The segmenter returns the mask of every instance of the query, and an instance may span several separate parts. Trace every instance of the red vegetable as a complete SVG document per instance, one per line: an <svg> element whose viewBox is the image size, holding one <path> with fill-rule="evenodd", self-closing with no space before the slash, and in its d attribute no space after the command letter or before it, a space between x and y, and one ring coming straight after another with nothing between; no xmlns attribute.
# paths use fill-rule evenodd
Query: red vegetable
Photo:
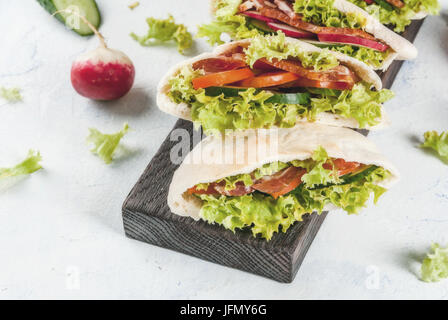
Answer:
<svg viewBox="0 0 448 320"><path fill-rule="evenodd" d="M240 87L247 88L263 88L268 87L277 86L291 82L299 78L300 77L290 72L279 71L275 72L265 73L258 76L252 77L239 82L235 85Z"/></svg>
<svg viewBox="0 0 448 320"><path fill-rule="evenodd" d="M235 82L252 77L254 75L250 68L243 68L239 69L214 73L206 75L193 79L192 81L194 89L205 88L216 86L220 86Z"/></svg>
<svg viewBox="0 0 448 320"><path fill-rule="evenodd" d="M100 40L101 46L95 50L86 53L80 56L73 62L71 70L71 81L74 88L79 94L85 97L96 100L115 100L125 95L132 87L135 76L135 69L133 64L127 55L120 51L108 48L103 37L89 21L82 16L79 16L94 32ZM77 14L69 10L67 12Z"/></svg>
<svg viewBox="0 0 448 320"><path fill-rule="evenodd" d="M313 38L316 36L313 33L295 28L285 24L279 23L275 23L271 22L273 23L267 23L268 26L277 31L279 30L283 32L286 36L297 38Z"/></svg>
<svg viewBox="0 0 448 320"><path fill-rule="evenodd" d="M319 41L324 42L331 42L351 44L358 45L374 49L383 52L387 50L388 46L380 42L363 38L358 37L349 35L335 34L329 34L319 33L318 36Z"/></svg>
<svg viewBox="0 0 448 320"><path fill-rule="evenodd" d="M255 19L269 23L270 22L275 22L275 20L271 18L267 17L264 16L258 13L251 11L244 11L246 12L242 12L241 14L249 17Z"/></svg>

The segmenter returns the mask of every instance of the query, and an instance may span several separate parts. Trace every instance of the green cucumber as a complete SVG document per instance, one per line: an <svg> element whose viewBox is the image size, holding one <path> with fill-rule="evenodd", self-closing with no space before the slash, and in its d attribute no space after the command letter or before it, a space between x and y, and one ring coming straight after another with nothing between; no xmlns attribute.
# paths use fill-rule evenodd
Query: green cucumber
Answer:
<svg viewBox="0 0 448 320"><path fill-rule="evenodd" d="M275 33L275 30L274 30L267 25L264 21L262 21L255 19L250 19L249 23L254 27L266 33Z"/></svg>
<svg viewBox="0 0 448 320"><path fill-rule="evenodd" d="M344 182L341 184L349 184L360 180L366 177L379 167L374 165L369 165L364 168L360 171L355 172L342 176L341 179Z"/></svg>
<svg viewBox="0 0 448 320"><path fill-rule="evenodd" d="M388 11L393 11L394 9L394 7L386 1L384 0L374 0L374 2L380 6Z"/></svg>
<svg viewBox="0 0 448 320"><path fill-rule="evenodd" d="M101 22L101 16L96 3L95 0L36 0L42 7L52 15L57 11L66 9L71 10L78 13L83 16L96 28L98 28ZM94 34L87 24L75 16L71 17L71 14L65 13L59 13L54 15L58 20L65 24L72 24L74 20L77 23L79 20L79 28L72 28L75 32L82 36L86 36Z"/></svg>
<svg viewBox="0 0 448 320"><path fill-rule="evenodd" d="M288 104L299 104L304 105L309 104L310 100L310 93L306 92L304 93L274 93L273 96L266 100L267 103ZM224 94L225 97L235 97L239 96L239 93L247 90L246 88L230 87L209 87L205 89L205 94L208 96L213 96L215 97Z"/></svg>
<svg viewBox="0 0 448 320"><path fill-rule="evenodd" d="M310 93L306 92L302 93L277 93L273 95L273 96L266 100L266 102L270 103L285 104L293 104L308 105L310 101Z"/></svg>
<svg viewBox="0 0 448 320"><path fill-rule="evenodd" d="M238 97L240 92L246 91L247 89L246 88L230 87L209 87L205 89L205 93L207 96L211 96L215 97L224 94L225 97Z"/></svg>
<svg viewBox="0 0 448 320"><path fill-rule="evenodd" d="M345 185L353 183L361 180L366 177L379 167L374 165L370 165L363 168L362 170L351 173L340 177L341 181L341 182L336 185ZM326 185L319 185L312 188L310 188L310 190L314 190L326 188L337 184L333 183L330 183Z"/></svg>

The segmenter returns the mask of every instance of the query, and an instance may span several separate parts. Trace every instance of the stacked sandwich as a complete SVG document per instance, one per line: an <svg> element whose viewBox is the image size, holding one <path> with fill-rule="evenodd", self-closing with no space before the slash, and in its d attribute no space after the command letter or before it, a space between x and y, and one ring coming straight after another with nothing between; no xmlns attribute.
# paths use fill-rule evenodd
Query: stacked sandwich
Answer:
<svg viewBox="0 0 448 320"><path fill-rule="evenodd" d="M363 0L218 0L213 3L214 22L200 28L200 34L206 36L214 43L222 43L223 33L231 36L233 41L216 47L213 52L199 55L172 68L160 82L158 90L158 104L161 110L201 126L207 137L195 147L174 174L168 197L168 205L173 213L219 224L230 230L249 229L253 234L269 240L278 232L286 232L292 224L303 219L304 215L339 207L350 214L359 212L373 196L375 202L398 178L397 170L367 138L352 129L382 129L389 123L382 103L392 98L394 93L384 88L375 69L386 70L394 59L414 59L418 52L411 43L381 23L398 26L398 20L384 21L385 15L379 20L368 13L373 8L392 6L394 11L409 10L408 2L414 5L415 1L385 0L372 0L360 5ZM412 6L412 12L420 11L430 13L432 6Z"/></svg>

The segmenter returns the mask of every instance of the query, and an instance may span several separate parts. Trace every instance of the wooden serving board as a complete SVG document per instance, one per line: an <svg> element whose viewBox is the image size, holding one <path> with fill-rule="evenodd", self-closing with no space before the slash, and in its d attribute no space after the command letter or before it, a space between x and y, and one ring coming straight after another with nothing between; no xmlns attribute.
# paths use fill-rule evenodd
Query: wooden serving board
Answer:
<svg viewBox="0 0 448 320"><path fill-rule="evenodd" d="M285 233L275 234L272 240L268 242L260 238L254 238L249 230L240 230L234 233L218 225L212 225L202 221L194 221L193 219L172 214L167 205L167 193L174 171L179 167L170 161L171 148L179 143L170 139L171 133L163 143L124 202L122 211L125 232L128 237L193 256L216 263L266 277L281 282L287 283L292 282L313 240L328 213L306 215L303 222L297 222ZM395 61L386 72L380 74L384 87L389 89L402 65L402 61ZM415 38L424 20L416 20L408 27L403 36L412 42ZM178 120L173 129L188 129L192 141L193 130L192 123L184 120ZM361 130L363 134L367 135L369 131ZM191 140L191 149L194 144Z"/></svg>

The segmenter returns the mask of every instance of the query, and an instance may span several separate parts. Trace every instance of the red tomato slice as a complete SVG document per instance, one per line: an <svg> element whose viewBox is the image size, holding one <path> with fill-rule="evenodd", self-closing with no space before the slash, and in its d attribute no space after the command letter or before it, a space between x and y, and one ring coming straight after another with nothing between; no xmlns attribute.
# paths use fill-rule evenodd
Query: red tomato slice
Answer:
<svg viewBox="0 0 448 320"><path fill-rule="evenodd" d="M252 77L239 82L234 85L237 86L247 88L260 88L276 86L291 82L298 79L300 77L290 72L281 71L277 72L264 73L258 76Z"/></svg>
<svg viewBox="0 0 448 320"><path fill-rule="evenodd" d="M248 68L242 68L244 69L239 69L214 73L206 75L196 78L192 80L193 86L195 89L211 87L212 86L220 86L231 83L246 79L254 76L254 73Z"/></svg>
<svg viewBox="0 0 448 320"><path fill-rule="evenodd" d="M252 188L261 192L268 193L276 199L280 196L285 194L295 189L299 184L300 186L302 176L306 173L306 169L291 166L272 175L261 178L257 183L252 186Z"/></svg>
<svg viewBox="0 0 448 320"><path fill-rule="evenodd" d="M345 175L349 173L354 172L359 169L359 167L363 164L361 164L357 162L347 162L344 160L340 158L333 160L333 163L337 171L339 176ZM331 164L327 163L322 166L326 169L329 170L333 168Z"/></svg>
<svg viewBox="0 0 448 320"><path fill-rule="evenodd" d="M339 90L351 90L353 87L354 83L343 82L333 81L325 81L311 80L304 78L300 78L289 85L289 87L306 87L323 88Z"/></svg>

